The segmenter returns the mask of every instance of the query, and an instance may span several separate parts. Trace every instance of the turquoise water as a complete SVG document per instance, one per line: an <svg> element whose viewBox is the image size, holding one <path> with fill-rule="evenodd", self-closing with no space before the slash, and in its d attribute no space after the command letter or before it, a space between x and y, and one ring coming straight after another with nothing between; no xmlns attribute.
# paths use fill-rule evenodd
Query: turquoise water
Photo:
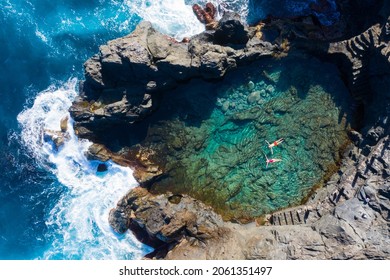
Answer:
<svg viewBox="0 0 390 280"><path fill-rule="evenodd" d="M178 39L197 33L204 29L192 13L191 5L199 1L169 0L154 1L140 0L106 0L90 1L60 0L56 1L40 0L0 0L0 84L0 165L2 169L0 176L0 259L139 259L152 249L139 243L131 234L117 235L110 228L107 220L108 212L128 189L136 185L131 170L109 163L107 172L99 174L95 172L98 162L90 162L85 159L84 153L90 143L78 140L72 132L63 149L55 150L51 143L42 140L42 130L47 129L59 130L59 121L68 114L67 110L77 93L77 81L83 78L83 62L98 51L98 47L109 40L125 35L132 31L141 19L148 19L161 31ZM227 8L238 11L246 18L249 14L255 18L262 15L262 9L251 13L250 1L216 1ZM212 154L216 146L223 146L216 140L208 140L206 148L202 146L202 151ZM285 144L275 151L275 156L289 156L285 150L292 140L287 138ZM256 148L263 148L263 137L258 136L248 124L248 135L259 138ZM233 111L229 109L225 116L217 108L213 113L217 120L226 119ZM261 165L261 172L265 172L258 149L253 156L253 163ZM212 125L204 123L204 133L199 133L196 138L213 131ZM211 106L204 107L199 105L199 112L211 113ZM220 100L226 99L225 92L217 89ZM274 135L267 135L268 139L279 136L276 130ZM205 120L202 115L196 128ZM217 133L223 138L225 134L222 130ZM193 124L185 124L191 131ZM216 158L214 163L219 164L220 159ZM218 101L213 97L213 101L212 106ZM70 118L68 126L73 126ZM191 160L198 155L190 155ZM292 12L287 8L285 14ZM280 166L286 164L284 159ZM182 161L190 168L189 163ZM212 156L205 159L211 161ZM267 171L273 171L276 166Z"/></svg>
<svg viewBox="0 0 390 280"><path fill-rule="evenodd" d="M167 116L165 121L152 122L149 131L150 136L145 141L144 146L156 150L159 158L167 158L163 168L166 172L166 176L152 186L153 190L164 192L169 190L175 193L188 193L207 202L228 219L236 218L249 219L289 206L300 203L315 185L320 184L327 172L333 170L340 159L339 150L347 143L347 133L350 123L348 107L349 101L348 92L334 67L311 58L298 56L281 59L268 60L228 76L223 83L205 84L200 82L191 84L188 89L173 92L163 110L171 111L171 106L177 106L178 114ZM285 141L273 149L273 154L266 141L273 142L281 138ZM280 159L280 161L266 165L266 158ZM318 75L319 68L323 74Z"/></svg>

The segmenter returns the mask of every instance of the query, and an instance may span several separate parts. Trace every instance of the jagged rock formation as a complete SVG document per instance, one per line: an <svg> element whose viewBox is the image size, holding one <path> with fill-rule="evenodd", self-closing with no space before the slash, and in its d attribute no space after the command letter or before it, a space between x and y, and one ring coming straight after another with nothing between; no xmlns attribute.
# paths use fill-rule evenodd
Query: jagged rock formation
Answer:
<svg viewBox="0 0 390 280"><path fill-rule="evenodd" d="M208 207L188 196L165 194L155 195L142 188L136 188L126 195L110 213L110 224L118 233L132 229L141 240L157 249L149 258L184 259L389 259L390 253L390 137L389 103L390 72L389 55L390 21L372 26L363 33L342 41L327 44L325 39L334 38L323 30L323 34L317 34L319 27L301 32L307 27L306 20L296 25L292 24L287 31L282 31L283 22L268 26L242 29L248 39L232 40L227 42L215 41L215 33L204 33L191 39L190 43L178 43L154 30L150 24L144 22L129 36L112 41L100 48L100 53L85 63L86 79L81 88L81 98L75 102L70 110L75 122L75 128L80 137L86 137L109 145L109 138L104 137L108 130L117 125L123 132L128 124L135 124L158 107L159 95L193 78L209 80L222 78L229 70L264 56L279 55L288 49L282 44L284 36L290 39L296 38L311 43L308 38L320 39L321 57L324 44L328 45L326 53L346 74L346 83L357 102L363 104L365 113L361 132L351 131L352 144L347 150L340 170L302 206L282 210L251 223L244 225L225 222ZM143 171L136 176L138 181L146 183L162 173L157 166L151 166L149 160L154 151L141 151L136 155L113 154L103 145L96 145L91 148L89 156L102 161L110 159ZM271 43L262 40L272 38ZM361 25L365 25L368 21L362 20ZM389 3L381 12L388 9Z"/></svg>
<svg viewBox="0 0 390 280"><path fill-rule="evenodd" d="M284 52L278 45L260 40L256 37L256 28L249 30L240 23L234 15L228 12L218 25L215 34L206 32L192 38L189 43L180 43L169 37L158 32L147 22L142 22L133 33L125 37L111 41L100 47L100 53L89 59L85 64L85 80L81 87L80 98L74 102L70 110L71 114L75 121L75 131L79 136L96 140L99 131L106 131L107 127L116 124L130 124L142 119L158 107L159 94L191 79L200 78L207 80L219 79L228 72L240 65L265 57ZM219 45L220 38L224 38L223 46ZM239 36L234 34L237 30L241 30Z"/></svg>
<svg viewBox="0 0 390 280"><path fill-rule="evenodd" d="M376 24L357 36L351 38L340 42L334 42L329 45L328 54L341 54L346 56L350 64L351 62L351 71L347 71L350 90L356 100L364 100L369 89L369 69L368 65L373 52L378 51L390 62L390 51L387 42L384 41L387 35L386 26L382 29L380 24Z"/></svg>
<svg viewBox="0 0 390 280"><path fill-rule="evenodd" d="M297 207L291 208L285 211L277 211L268 217L269 223L273 225L292 225L309 223L320 219L324 211L328 212L333 210L335 204L340 200L344 201L359 196L364 199L366 197L360 192L365 184L370 184L375 177L377 180L378 168L384 172L383 177L389 176L387 171L389 160L388 156L381 158L378 152L374 153L372 151L371 144L386 146L387 141L383 137L390 132L384 127L388 126L387 116L381 116L384 112L388 113L390 108L389 101L389 94L383 101L387 108L381 108L375 113L373 117L377 122L374 127L367 125L365 129L367 132L364 142L362 136L355 131L353 137L356 141L355 151L360 157L360 161L357 160L357 154L354 155L355 161L345 159L344 165L341 170L343 172L341 176L337 174L330 179L325 187L328 189L329 199L323 201L320 199L320 206L313 203ZM390 74L390 57L389 38L390 32L389 28L390 24L390 18L382 27L379 23L371 27L364 32L356 36L344 41L329 44L329 55L340 54L348 58L349 64L346 69L351 67L351 71L346 71L349 75L347 79L350 91L357 101L364 102L369 107L372 94L380 95L384 89L373 90L372 82L374 74L370 68L371 59L376 62L373 58L375 54L383 60L385 64L388 63L387 67L382 67L382 65L375 64L375 66L381 66L381 75L386 75ZM379 109L376 105L374 109L368 108L368 112ZM385 146L381 150L382 154L385 154ZM339 177L336 185L336 178ZM372 163L368 166L367 167L367 163Z"/></svg>
<svg viewBox="0 0 390 280"><path fill-rule="evenodd" d="M216 12L217 14L216 8L212 3L208 2L203 9L197 4L194 4L192 7L194 13L197 17L198 20L205 25L207 30L215 29L217 23L215 20Z"/></svg>

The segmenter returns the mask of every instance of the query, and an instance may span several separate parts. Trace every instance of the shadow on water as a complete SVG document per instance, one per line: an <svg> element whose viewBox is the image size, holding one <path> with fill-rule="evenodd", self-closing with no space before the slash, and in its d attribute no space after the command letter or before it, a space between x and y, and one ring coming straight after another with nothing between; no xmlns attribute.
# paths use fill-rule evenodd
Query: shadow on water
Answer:
<svg viewBox="0 0 390 280"><path fill-rule="evenodd" d="M308 76L318 76L318 82L322 89L330 95L336 107L340 109L338 120L339 124L341 123L343 118L346 118L345 129L349 126L355 128L356 128L356 117L353 113L353 106L355 102L348 89L345 77L346 73L341 73L336 65L325 60L321 60L306 54L299 54L295 60L294 57L286 67L285 67L287 71L282 71L281 74L280 79L290 81L290 84L285 83L281 89L281 91L286 91L290 85L298 89L298 94L299 98L305 98L307 95L312 85L309 81ZM291 73L288 69L295 69L291 72L299 72L302 74L297 77L295 73ZM313 62L312 67L310 62Z"/></svg>
<svg viewBox="0 0 390 280"><path fill-rule="evenodd" d="M145 138L148 128L158 123L175 119L179 119L184 122L186 126L199 127L205 120L209 119L212 112L217 106L224 107L217 103L222 91L230 91L237 86L248 84L251 80L262 79L266 81L273 86L280 92L285 92L292 88L296 88L296 96L300 99L304 99L312 86L307 74L322 76L321 86L325 92L329 93L336 107L340 108L339 119L340 124L343 117L347 118L347 125L354 125L354 119L350 112L350 107L353 102L348 96L347 88L340 83L345 79L340 79L341 75L333 64L327 63L322 63L315 58L307 55L300 54L292 58L281 59L265 58L246 67L241 67L237 70L229 73L220 81L212 81L206 82L200 79L193 79L187 83L182 84L176 89L164 94L164 97L158 101L159 105L159 109L140 123L136 123L128 127L128 134L123 137L125 131L117 131L118 138L124 141L121 145L128 145L129 141L134 144ZM278 82L272 81L267 72L278 67L283 68L277 80L289 82ZM334 91L335 86L345 89L344 95L340 95ZM311 60L316 64L315 66L307 68ZM234 122L247 122L250 120L243 120L235 119ZM301 72L301 76L297 76L297 72ZM118 124L118 130L119 130L122 124ZM300 66L303 62L305 66Z"/></svg>

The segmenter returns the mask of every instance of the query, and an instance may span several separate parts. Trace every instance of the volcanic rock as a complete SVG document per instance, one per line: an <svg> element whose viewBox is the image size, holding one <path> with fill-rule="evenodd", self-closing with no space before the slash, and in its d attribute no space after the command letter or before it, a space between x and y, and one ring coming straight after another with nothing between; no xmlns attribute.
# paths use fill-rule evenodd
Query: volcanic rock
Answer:
<svg viewBox="0 0 390 280"><path fill-rule="evenodd" d="M230 45L228 44L237 45L244 45L248 42L249 38L248 30L242 23L240 16L236 13L226 12L218 23L215 33L214 38L214 43L221 45Z"/></svg>
<svg viewBox="0 0 390 280"><path fill-rule="evenodd" d="M103 163L100 163L97 168L97 172L104 172L108 170L107 165Z"/></svg>

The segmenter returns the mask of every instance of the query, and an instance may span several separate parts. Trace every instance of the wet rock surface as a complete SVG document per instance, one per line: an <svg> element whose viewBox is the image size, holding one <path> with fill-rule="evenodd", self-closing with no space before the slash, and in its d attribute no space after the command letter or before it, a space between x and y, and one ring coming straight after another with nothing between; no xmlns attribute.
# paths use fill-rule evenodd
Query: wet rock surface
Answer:
<svg viewBox="0 0 390 280"><path fill-rule="evenodd" d="M65 141L69 139L70 137L68 130L68 121L69 117L65 115L60 121L60 130L55 130L45 129L43 133L43 138L46 142L48 140L52 142L57 150L61 148L65 142Z"/></svg>

